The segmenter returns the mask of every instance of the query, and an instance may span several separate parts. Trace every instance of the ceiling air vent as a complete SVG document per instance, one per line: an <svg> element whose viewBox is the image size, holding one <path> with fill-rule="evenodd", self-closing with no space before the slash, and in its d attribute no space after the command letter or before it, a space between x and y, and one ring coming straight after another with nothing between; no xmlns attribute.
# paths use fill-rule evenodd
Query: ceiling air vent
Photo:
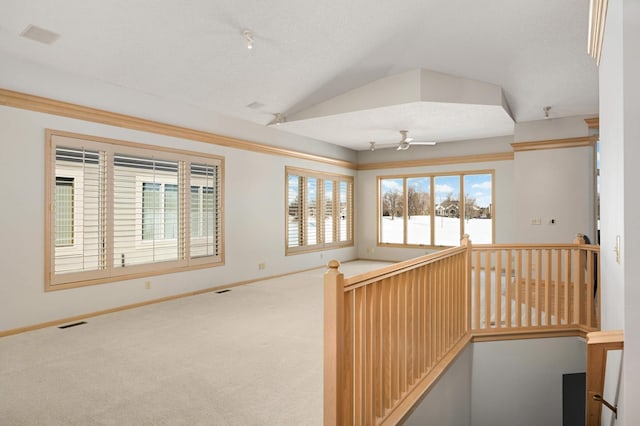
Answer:
<svg viewBox="0 0 640 426"><path fill-rule="evenodd" d="M60 36L59 34L53 32L37 26L33 25L29 25L19 34L23 37L42 43L50 45L54 43Z"/></svg>

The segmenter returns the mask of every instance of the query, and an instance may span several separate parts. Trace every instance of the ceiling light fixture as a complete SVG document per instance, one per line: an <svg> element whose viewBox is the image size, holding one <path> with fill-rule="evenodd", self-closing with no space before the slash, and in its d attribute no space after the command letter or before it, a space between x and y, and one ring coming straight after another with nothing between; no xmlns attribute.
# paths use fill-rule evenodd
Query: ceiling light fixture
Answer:
<svg viewBox="0 0 640 426"><path fill-rule="evenodd" d="M550 118L549 113L551 106L545 106L544 108L543 106L544 117L545 119L549 119Z"/></svg>
<svg viewBox="0 0 640 426"><path fill-rule="evenodd" d="M247 42L247 49L251 50L253 48L254 38L254 34L251 30L247 29L244 29L242 33L245 38Z"/></svg>
<svg viewBox="0 0 640 426"><path fill-rule="evenodd" d="M369 142L370 146L370 151L375 151L375 146L376 142L375 141L371 141Z"/></svg>

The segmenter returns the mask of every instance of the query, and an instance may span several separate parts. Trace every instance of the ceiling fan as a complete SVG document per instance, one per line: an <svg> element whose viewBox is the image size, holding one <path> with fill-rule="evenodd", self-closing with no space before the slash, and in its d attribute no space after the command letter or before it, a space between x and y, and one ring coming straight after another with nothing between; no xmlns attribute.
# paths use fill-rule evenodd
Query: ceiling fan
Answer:
<svg viewBox="0 0 640 426"><path fill-rule="evenodd" d="M431 146L436 145L436 141L414 141L413 138L408 136L408 130L400 130L401 139L396 148L396 150L401 151L407 150L410 146L415 145L426 145ZM373 151L377 148L376 143L373 141L370 142L370 150ZM395 144L391 145L382 145L377 147L383 148L389 146L394 146Z"/></svg>

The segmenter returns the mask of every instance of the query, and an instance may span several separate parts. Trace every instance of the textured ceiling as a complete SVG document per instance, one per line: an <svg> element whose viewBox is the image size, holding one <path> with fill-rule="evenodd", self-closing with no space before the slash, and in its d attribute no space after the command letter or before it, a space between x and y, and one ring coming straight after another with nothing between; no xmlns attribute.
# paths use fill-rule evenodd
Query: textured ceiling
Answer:
<svg viewBox="0 0 640 426"><path fill-rule="evenodd" d="M542 107L550 104L552 117L598 113L597 68L587 55L588 0L497 0L482 2L475 0L407 0L387 2L328 0L321 2L293 0L183 0L121 0L99 1L1 0L0 5L0 52L89 78L265 125L272 123L276 112L293 117L320 103L380 79L415 69L425 69L501 86L513 119L518 122L542 119ZM428 106L418 102L412 110L411 103L390 114L375 110L360 114L348 113L325 122L312 120L282 129L356 149L367 149L369 140L385 143L397 141L399 129L408 128L414 137L435 138L445 141L490 134L485 128L470 136L460 111L450 105ZM30 23L60 34L60 38L52 45L45 45L19 36ZM439 115L444 123L450 123L448 131L431 135L420 120L424 113ZM241 31L247 27L255 33L254 49L248 50ZM258 110L246 107L255 101L263 105Z"/></svg>

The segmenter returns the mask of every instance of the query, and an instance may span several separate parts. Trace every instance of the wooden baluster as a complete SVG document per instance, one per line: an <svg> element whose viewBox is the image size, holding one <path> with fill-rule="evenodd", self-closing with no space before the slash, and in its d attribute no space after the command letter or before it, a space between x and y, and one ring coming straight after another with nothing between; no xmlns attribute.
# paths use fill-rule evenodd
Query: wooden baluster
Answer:
<svg viewBox="0 0 640 426"><path fill-rule="evenodd" d="M505 281L505 325L508 329L512 327L512 289L513 281L512 274L513 276L512 268L513 260L512 255L512 251L510 248L507 252L506 264Z"/></svg>
<svg viewBox="0 0 640 426"><path fill-rule="evenodd" d="M481 317L481 306L480 302L481 286L482 282L481 273L482 266L481 261L481 254L479 251L475 251L475 257L473 263L474 267L473 294L473 323L472 328L478 330L482 328L480 319Z"/></svg>
<svg viewBox="0 0 640 426"><path fill-rule="evenodd" d="M570 312L570 294L571 272L571 255L570 250L564 250L564 269L565 273L564 280L564 315L567 325L571 324Z"/></svg>
<svg viewBox="0 0 640 426"><path fill-rule="evenodd" d="M515 296L516 318L515 324L518 328L522 327L522 305L521 301L522 283L521 284L522 276L522 252L519 250L515 250L516 257L515 278L516 285L515 286Z"/></svg>
<svg viewBox="0 0 640 426"><path fill-rule="evenodd" d="M471 306L472 268L472 243L468 234L464 234L460 245L466 247L465 260L465 270L464 293L465 304L464 331L468 331L472 330L471 319Z"/></svg>
<svg viewBox="0 0 640 426"><path fill-rule="evenodd" d="M526 249L525 264L525 302L526 326L529 327L531 326L532 309L531 295L532 291L532 252L530 249Z"/></svg>
<svg viewBox="0 0 640 426"><path fill-rule="evenodd" d="M552 256L551 258L552 251L548 249L546 252L545 282L545 290L544 299L545 297L544 308L546 321L545 322L545 326L550 326L552 323L551 319L552 315L550 308L550 288L552 285L551 279L552 273Z"/></svg>
<svg viewBox="0 0 640 426"><path fill-rule="evenodd" d="M354 360L353 362L354 351L354 290L344 293L344 322L343 333L344 339L343 354L343 384L343 407L342 424L348 424L353 423L353 399L354 385L353 381L354 373Z"/></svg>
<svg viewBox="0 0 640 426"><path fill-rule="evenodd" d="M366 330L365 347L366 365L365 388L365 425L369 425L374 424L375 420L374 391L376 380L377 365L375 337L378 331L375 326L376 324L375 317L377 313L376 306L375 289L377 288L377 284L366 286L366 305L367 315Z"/></svg>
<svg viewBox="0 0 640 426"><path fill-rule="evenodd" d="M534 289L535 295L536 325L538 327L542 326L541 325L542 313L541 293L542 281L542 255L541 250L537 249L536 252L536 264L535 291Z"/></svg>
<svg viewBox="0 0 640 426"><path fill-rule="evenodd" d="M502 327L502 291L503 286L502 273L502 250L497 250L496 253L495 274L496 278L495 291L495 327L498 329Z"/></svg>
<svg viewBox="0 0 640 426"><path fill-rule="evenodd" d="M583 315L585 304L585 292L586 290L584 282L585 274L585 251L580 248L573 249L574 255L574 271L573 278L574 286L573 309L574 313L573 324L584 324L584 315ZM584 241L582 234L577 234L574 244L583 245Z"/></svg>
<svg viewBox="0 0 640 426"><path fill-rule="evenodd" d="M354 410L355 425L364 425L366 422L364 416L365 389L366 385L365 380L367 372L366 357L365 358L366 350L366 328L367 320L366 297L367 287L363 286L355 290L355 322L354 326L355 332L355 344L354 353L355 363L354 367L355 373L354 394L354 401L355 405Z"/></svg>
<svg viewBox="0 0 640 426"><path fill-rule="evenodd" d="M586 251L587 255L587 270L586 279L587 283L585 299L585 305L586 325L590 327L594 326L593 322L594 290L594 254L590 250Z"/></svg>
<svg viewBox="0 0 640 426"><path fill-rule="evenodd" d="M564 304L563 302L561 306L560 296L561 278L562 267L561 254L561 250L556 250L555 263L556 276L554 289L555 307L554 305L555 321L555 325L562 325L562 318L563 314L561 308Z"/></svg>
<svg viewBox="0 0 640 426"><path fill-rule="evenodd" d="M485 281L484 286L485 312L485 316L484 320L485 326L484 328L489 329L491 328L491 316L492 312L491 303L492 277L492 251L485 251L485 264L484 271Z"/></svg>

